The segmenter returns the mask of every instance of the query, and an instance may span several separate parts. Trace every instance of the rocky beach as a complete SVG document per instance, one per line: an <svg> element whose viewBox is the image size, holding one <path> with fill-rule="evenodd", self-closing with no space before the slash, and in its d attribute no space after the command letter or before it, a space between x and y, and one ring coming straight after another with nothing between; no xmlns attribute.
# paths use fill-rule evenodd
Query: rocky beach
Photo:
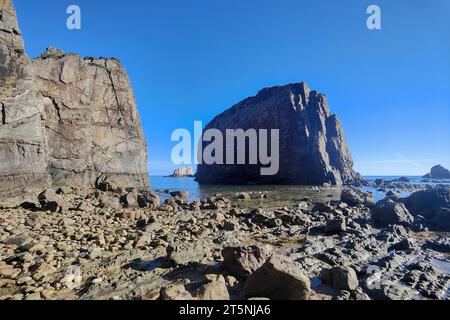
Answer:
<svg viewBox="0 0 450 320"><path fill-rule="evenodd" d="M356 188L344 188L338 200L313 203L307 198L293 206L268 209L273 193L240 193L230 199L218 196L196 201L185 201L186 192L172 191L168 200L161 203L157 195L122 189L108 183L100 190L80 190L76 188L62 188L56 192L48 190L35 199L19 205L3 201L1 209L0 232L0 299L76 299L215 300L266 298L275 299L357 299L447 299L450 284L449 187L430 187L402 199L392 196L374 204L371 195ZM261 207L254 207L255 200Z"/></svg>
<svg viewBox="0 0 450 320"><path fill-rule="evenodd" d="M131 83L119 59L85 57L50 47L37 58L31 59L26 55L14 5L10 0L0 1L0 300L449 300L450 294L450 171L438 164L418 181L407 178L365 180L354 168L354 162L339 118L331 113L326 95L310 88L303 82L265 88L215 117L203 130L227 135L227 130L279 130L279 171L272 175L259 174L267 164L260 160L247 164L200 163L195 173L191 167L177 169L169 179L194 183L208 195L194 198L186 189L152 185L147 166L151 147L147 145ZM221 144L211 153L224 155L231 149ZM204 138L202 147L208 150L216 142ZM253 151L261 151L261 142ZM272 158L276 148L269 148Z"/></svg>

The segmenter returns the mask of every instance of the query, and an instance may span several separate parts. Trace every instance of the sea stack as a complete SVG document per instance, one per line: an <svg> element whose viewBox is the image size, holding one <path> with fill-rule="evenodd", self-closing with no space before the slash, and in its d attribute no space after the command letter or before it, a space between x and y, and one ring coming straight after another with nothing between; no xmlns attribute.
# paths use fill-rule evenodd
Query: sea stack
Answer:
<svg viewBox="0 0 450 320"><path fill-rule="evenodd" d="M119 187L149 190L149 182L147 168L147 148L130 82L124 69L117 59L108 59L82 58L75 54L67 54L51 47L40 57L32 62L26 55L14 8L10 0L0 0L0 7L0 197L8 197L30 191L38 191L43 188L64 186L95 187L98 182L106 180Z"/></svg>
<svg viewBox="0 0 450 320"><path fill-rule="evenodd" d="M430 173L429 173L422 177L424 178L431 179L450 179L450 171L442 166L440 165L438 165L431 168Z"/></svg>
<svg viewBox="0 0 450 320"><path fill-rule="evenodd" d="M245 131L249 129L279 129L279 170L277 174L270 176L261 175L261 164L254 165L200 164L197 170L196 179L201 184L266 184L319 185L330 184L335 185L358 184L364 180L353 168L353 161L338 117L330 113L328 103L325 95L309 89L307 85L303 82L263 89L255 96L246 99L219 115L208 124L204 130L219 129L225 137L227 129L241 129ZM203 142L203 148L207 147L210 142Z"/></svg>

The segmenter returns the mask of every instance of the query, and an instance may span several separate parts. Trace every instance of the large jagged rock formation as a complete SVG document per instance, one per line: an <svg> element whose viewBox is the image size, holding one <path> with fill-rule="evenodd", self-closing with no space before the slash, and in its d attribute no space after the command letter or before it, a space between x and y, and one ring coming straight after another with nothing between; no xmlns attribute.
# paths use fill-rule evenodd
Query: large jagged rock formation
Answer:
<svg viewBox="0 0 450 320"><path fill-rule="evenodd" d="M24 46L19 29L15 10L10 0L0 0L0 107L1 111L0 120L0 195L9 196L17 193L26 187L32 187L47 184L47 157L46 138L42 123L43 111L43 100L33 81L31 62L24 50Z"/></svg>
<svg viewBox="0 0 450 320"><path fill-rule="evenodd" d="M196 177L197 181L202 184L245 184L249 183L268 184L322 185L326 182L335 185L360 183L363 178L353 170L353 160L345 140L344 134L337 116L330 114L326 96L315 91L311 91L304 82L263 89L256 96L248 98L218 116L206 126L205 130L213 128L220 130L225 138L226 129L280 129L279 152L280 162L278 174L271 176L263 176L260 171L261 165L236 165L216 164L210 165L202 164L198 166ZM205 148L209 143L202 143Z"/></svg>
<svg viewBox="0 0 450 320"><path fill-rule="evenodd" d="M85 187L94 186L100 180L106 180L120 187L132 187L144 190L149 189L147 166L147 148L130 83L125 71L118 61L114 59L81 58L74 54L66 54L56 49L50 48L40 57L32 62L25 53L14 8L10 0L0 0L0 107L1 111L0 124L0 197L18 194L28 187L41 188L50 185L56 187L65 185Z"/></svg>
<svg viewBox="0 0 450 320"><path fill-rule="evenodd" d="M44 121L48 143L49 162L48 170L55 185L94 185L98 179L106 180L119 186L146 188L148 184L147 163L147 148L130 82L125 71L118 60L112 59L83 58L74 54L68 54L50 47L43 55L33 61L33 68L36 84L44 97L45 117Z"/></svg>

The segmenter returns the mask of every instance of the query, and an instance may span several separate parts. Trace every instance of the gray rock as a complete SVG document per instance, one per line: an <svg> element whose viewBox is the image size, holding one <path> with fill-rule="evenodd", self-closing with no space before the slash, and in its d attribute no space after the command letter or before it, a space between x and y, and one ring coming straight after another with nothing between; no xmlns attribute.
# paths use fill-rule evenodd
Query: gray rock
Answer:
<svg viewBox="0 0 450 320"><path fill-rule="evenodd" d="M346 222L344 218L337 218L328 221L325 228L325 233L328 234L337 234L347 231Z"/></svg>
<svg viewBox="0 0 450 320"><path fill-rule="evenodd" d="M428 240L424 245L424 247L435 251L447 254L450 253L450 237L442 236L435 240Z"/></svg>
<svg viewBox="0 0 450 320"><path fill-rule="evenodd" d="M325 283L331 286L337 290L345 290L352 291L356 289L359 285L358 279L356 273L354 269L350 267L334 267L336 268L322 270L320 274L320 279Z"/></svg>
<svg viewBox="0 0 450 320"><path fill-rule="evenodd" d="M273 251L271 247L267 245L263 246L259 245L248 245L250 246L245 246L225 247L222 251L222 255L224 260L223 264L226 269L230 270L232 274L236 276L245 278L249 276L263 265L273 253Z"/></svg>
<svg viewBox="0 0 450 320"><path fill-rule="evenodd" d="M433 229L437 231L450 232L450 208L439 208L435 213L431 221L434 226L434 228Z"/></svg>
<svg viewBox="0 0 450 320"><path fill-rule="evenodd" d="M402 225L406 226L413 222L413 218L406 207L401 203L395 202L387 198L378 202L377 202L375 206L372 211L372 216L373 220L377 226L382 227L386 227L390 225L396 225L394 224Z"/></svg>
<svg viewBox="0 0 450 320"><path fill-rule="evenodd" d="M364 205L368 206L373 205L373 195L370 193L360 189L358 188L352 187L350 188L345 188L342 192L341 197L341 201L351 206Z"/></svg>
<svg viewBox="0 0 450 320"><path fill-rule="evenodd" d="M438 209L450 206L450 187L439 186L435 187L431 187L425 190L418 191L412 194L408 197L406 199L402 200L408 209L414 216L421 215L428 219L432 219Z"/></svg>
<svg viewBox="0 0 450 320"><path fill-rule="evenodd" d="M309 298L311 291L311 284L310 280L300 268L295 266L292 262L284 260L284 259L278 256L272 256L263 266L252 274L245 283L244 290L249 297L266 297L275 300L305 300Z"/></svg>
<svg viewBox="0 0 450 320"><path fill-rule="evenodd" d="M207 250L201 242L197 242L192 244L187 243L183 243L173 244L169 245L166 250L167 252L167 257L170 262L176 265L183 265L187 264L191 262L198 262L203 259Z"/></svg>
<svg viewBox="0 0 450 320"><path fill-rule="evenodd" d="M36 87L29 57L25 54L23 41L20 33L15 10L10 0L0 1L0 10L1 14L0 23L0 153L1 157L0 166L0 198L19 194L26 188L38 191L48 186L47 177L47 153L45 128L41 120L44 116L44 104L42 96Z"/></svg>
<svg viewBox="0 0 450 320"><path fill-rule="evenodd" d="M434 166L428 174L424 176L424 178L439 179L450 179L450 170L447 169L440 165L436 165L438 166Z"/></svg>
<svg viewBox="0 0 450 320"><path fill-rule="evenodd" d="M246 184L250 182L260 184L287 184L320 185L329 183L337 185L355 183L362 181L361 176L353 170L353 161L345 140L343 131L338 118L330 113L325 95L310 90L304 82L276 87L263 89L255 96L244 100L218 116L206 126L204 130L213 129L219 129L225 138L227 129L280 129L279 151L280 161L278 174L271 176L260 175L261 165L224 165L216 164L212 165L202 164L198 166L196 177L197 181L202 184ZM224 144L224 155L226 155L226 149ZM204 148L210 144L205 142Z"/></svg>

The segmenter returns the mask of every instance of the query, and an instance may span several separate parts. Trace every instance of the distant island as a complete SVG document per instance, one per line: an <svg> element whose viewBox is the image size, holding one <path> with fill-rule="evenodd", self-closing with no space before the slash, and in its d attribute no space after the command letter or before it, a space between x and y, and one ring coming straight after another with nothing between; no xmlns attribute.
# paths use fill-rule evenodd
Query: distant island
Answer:
<svg viewBox="0 0 450 320"><path fill-rule="evenodd" d="M196 175L191 167L186 167L184 168L180 168L175 170L173 174L168 177L177 178L186 178L193 177Z"/></svg>

